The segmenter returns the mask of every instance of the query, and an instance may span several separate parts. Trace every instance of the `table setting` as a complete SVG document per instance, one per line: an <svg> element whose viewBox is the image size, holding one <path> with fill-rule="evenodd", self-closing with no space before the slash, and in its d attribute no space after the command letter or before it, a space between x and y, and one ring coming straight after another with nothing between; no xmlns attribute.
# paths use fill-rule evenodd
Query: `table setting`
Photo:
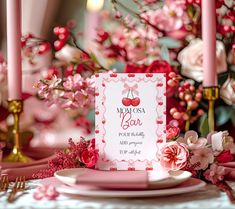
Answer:
<svg viewBox="0 0 235 209"><path fill-rule="evenodd" d="M6 1L7 59L0 53L0 209L62 208L131 208L234 208L235 200L235 97L235 3L231 0L188 0L182 1L134 0L127 3L121 0L99 1L87 0L85 12L87 19L84 39L92 38L94 46L82 44L81 33L76 31L76 20L70 20L65 24L52 25L52 38L44 39L31 33L22 34L21 28L23 3L19 0ZM90 34L86 36L88 29Z"/></svg>

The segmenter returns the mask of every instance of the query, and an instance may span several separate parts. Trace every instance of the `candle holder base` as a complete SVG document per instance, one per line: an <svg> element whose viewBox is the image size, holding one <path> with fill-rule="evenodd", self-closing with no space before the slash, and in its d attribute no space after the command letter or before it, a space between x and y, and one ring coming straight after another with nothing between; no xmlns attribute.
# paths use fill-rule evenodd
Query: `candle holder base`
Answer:
<svg viewBox="0 0 235 209"><path fill-rule="evenodd" d="M12 152L7 156L3 159L3 161L8 162L19 162L26 163L32 161L32 159L23 154L20 149L20 139L19 124L20 114L23 110L23 101L21 100L9 100L8 103L8 108L9 112L13 115L14 119L13 136L14 134L14 144Z"/></svg>
<svg viewBox="0 0 235 209"><path fill-rule="evenodd" d="M204 87L203 91L203 95L204 99L208 100L208 120L209 130L210 132L215 131L215 123L214 106L215 102L219 97L219 87L217 86L214 86L210 87Z"/></svg>
<svg viewBox="0 0 235 209"><path fill-rule="evenodd" d="M34 160L29 157L23 154L20 150L15 147L14 147L11 153L3 159L3 162L17 162L26 163L31 162Z"/></svg>

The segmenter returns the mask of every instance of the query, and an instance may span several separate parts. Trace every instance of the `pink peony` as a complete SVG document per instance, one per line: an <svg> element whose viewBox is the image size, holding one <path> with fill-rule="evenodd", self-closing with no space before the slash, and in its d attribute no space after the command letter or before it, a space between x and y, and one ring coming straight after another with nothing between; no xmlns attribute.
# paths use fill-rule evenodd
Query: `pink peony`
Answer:
<svg viewBox="0 0 235 209"><path fill-rule="evenodd" d="M178 142L186 144L186 146L190 149L196 149L205 147L206 143L207 143L207 139L205 138L198 138L198 136L197 132L193 131L187 131L185 134L184 139L183 137L179 137L177 140Z"/></svg>
<svg viewBox="0 0 235 209"><path fill-rule="evenodd" d="M225 168L221 166L215 165L217 164L212 164L208 170L204 173L205 178L209 181L210 181L214 184L218 183L219 181L223 181L224 177L226 174Z"/></svg>
<svg viewBox="0 0 235 209"><path fill-rule="evenodd" d="M167 125L166 130L166 136L167 140L172 140L176 138L179 134L180 133L180 129L178 127L170 125Z"/></svg>
<svg viewBox="0 0 235 209"><path fill-rule="evenodd" d="M179 170L185 167L187 163L187 159L189 155L189 153L188 151L184 145L174 141L175 142L170 142L165 145L161 150L160 163L164 168L171 170Z"/></svg>
<svg viewBox="0 0 235 209"><path fill-rule="evenodd" d="M193 154L190 160L190 162L192 165L196 165L195 168L195 170L205 170L208 166L209 164L213 163L214 159L214 156L212 150L210 148L204 147L205 148L200 148L193 150Z"/></svg>

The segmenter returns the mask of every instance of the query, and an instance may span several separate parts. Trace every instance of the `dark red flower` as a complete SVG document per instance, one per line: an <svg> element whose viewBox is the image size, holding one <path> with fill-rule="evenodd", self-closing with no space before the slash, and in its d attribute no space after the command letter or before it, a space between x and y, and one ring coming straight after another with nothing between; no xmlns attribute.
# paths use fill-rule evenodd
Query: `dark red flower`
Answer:
<svg viewBox="0 0 235 209"><path fill-rule="evenodd" d="M88 149L84 151L83 151L81 155L81 159L82 161L86 166L86 167L90 168L94 166L96 163L98 159L98 151L94 149Z"/></svg>
<svg viewBox="0 0 235 209"><path fill-rule="evenodd" d="M217 156L216 160L220 163L225 163L230 162L234 159L232 154L231 154L229 150L225 151L224 151Z"/></svg>
<svg viewBox="0 0 235 209"><path fill-rule="evenodd" d="M124 71L126 73L145 73L147 66L143 65L138 66L136 65L131 64L127 64Z"/></svg>
<svg viewBox="0 0 235 209"><path fill-rule="evenodd" d="M171 67L167 61L161 60L156 60L152 62L147 68L145 72L146 73L166 73L167 76L170 72L174 72L173 68Z"/></svg>
<svg viewBox="0 0 235 209"><path fill-rule="evenodd" d="M110 36L108 32L101 30L100 29L97 33L97 39L96 39L98 43L103 44L109 37Z"/></svg>

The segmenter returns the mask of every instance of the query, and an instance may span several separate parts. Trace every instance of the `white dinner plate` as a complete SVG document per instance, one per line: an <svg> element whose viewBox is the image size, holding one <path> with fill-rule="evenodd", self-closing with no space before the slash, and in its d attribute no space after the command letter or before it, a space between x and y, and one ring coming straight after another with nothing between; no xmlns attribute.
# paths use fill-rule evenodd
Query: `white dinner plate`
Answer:
<svg viewBox="0 0 235 209"><path fill-rule="evenodd" d="M139 197L154 197L167 196L180 194L197 191L206 185L206 183L201 180L193 178L191 178L176 187L164 189L146 190L107 190L93 187L85 186L78 186L74 187L70 186L63 185L65 186L58 186L57 189L60 193L62 193L66 195L78 196L78 197L82 196L93 197L100 197L117 198L117 197L121 198L126 197L124 198Z"/></svg>
<svg viewBox="0 0 235 209"><path fill-rule="evenodd" d="M170 172L162 171L148 171L148 189L159 189L173 187L178 185L189 179L191 177L191 173L187 171L168 171ZM76 168L72 169L68 169L62 170L55 172L54 176L59 180L64 183L72 186L76 185L76 177L85 172L87 168Z"/></svg>

